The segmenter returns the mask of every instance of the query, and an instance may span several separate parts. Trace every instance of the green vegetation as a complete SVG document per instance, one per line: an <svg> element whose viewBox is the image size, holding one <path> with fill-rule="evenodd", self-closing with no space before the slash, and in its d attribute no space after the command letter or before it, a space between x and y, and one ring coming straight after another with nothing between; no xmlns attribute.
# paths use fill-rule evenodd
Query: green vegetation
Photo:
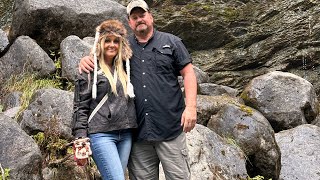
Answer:
<svg viewBox="0 0 320 180"><path fill-rule="evenodd" d="M2 91L3 94L7 94L11 92L18 91L22 92L21 101L21 108L18 114L19 115L22 111L26 109L30 102L31 98L35 91L39 89L52 87L53 88L60 88L61 90L62 84L62 83L56 79L39 79L33 74L27 74L25 75L19 75L13 76L6 82Z"/></svg>
<svg viewBox="0 0 320 180"><path fill-rule="evenodd" d="M0 28L4 30L8 30L11 23L12 16L12 12L14 3L14 0L1 0L0 3Z"/></svg>
<svg viewBox="0 0 320 180"><path fill-rule="evenodd" d="M61 61L60 52L56 53L54 52L50 52L50 56L52 56L55 64L56 70L55 74L52 75L46 78L41 78L37 77L37 74L23 73L19 75L14 75L9 78L5 83L3 89L1 90L1 94L8 94L12 92L17 91L22 92L21 101L21 108L17 114L16 118L17 117L19 116L21 112L25 110L29 104L33 94L38 90L43 88L47 88L66 89L72 91L73 91L74 87L72 83L62 78L61 77ZM0 110L2 109L0 106Z"/></svg>
<svg viewBox="0 0 320 180"><path fill-rule="evenodd" d="M181 9L182 13L187 14L198 17L202 16L206 16L212 13L213 11L212 5L210 4L206 4L197 2L195 3L189 3Z"/></svg>
<svg viewBox="0 0 320 180"><path fill-rule="evenodd" d="M74 86L72 82L69 81L64 78L61 77L62 71L61 53L59 52L50 51L50 54L49 54L53 60L56 68L56 71L54 75L53 74L53 79L60 82L60 84L59 88L67 90L72 91L74 90Z"/></svg>
<svg viewBox="0 0 320 180"><path fill-rule="evenodd" d="M252 178L248 177L247 180L262 180L266 179L262 176L258 175ZM273 179L268 179L271 180Z"/></svg>
<svg viewBox="0 0 320 180"><path fill-rule="evenodd" d="M245 101L249 100L249 97L248 92L244 91L243 91L240 96L240 98L241 98Z"/></svg>
<svg viewBox="0 0 320 180"><path fill-rule="evenodd" d="M9 180L9 177L10 169L6 168L2 171L4 171L4 175L3 175L1 170L0 172L0 180L5 180ZM3 178L4 176L4 179Z"/></svg>
<svg viewBox="0 0 320 180"><path fill-rule="evenodd" d="M240 11L238 9L231 7L224 7L226 8L219 10L221 11L218 11L220 16L224 17L225 20L230 21L235 21L240 15Z"/></svg>
<svg viewBox="0 0 320 180"><path fill-rule="evenodd" d="M48 125L44 132L40 132L35 135L32 136L38 145L47 162L44 163L49 163L49 161L57 160L58 159L63 157L67 154L73 154L72 147L65 146L68 144L68 141L64 139L60 139L59 128L58 120L54 118L48 120Z"/></svg>
<svg viewBox="0 0 320 180"><path fill-rule="evenodd" d="M253 114L253 109L248 106L246 106L241 104L240 107L241 111L245 112L247 115L248 116L252 116Z"/></svg>
<svg viewBox="0 0 320 180"><path fill-rule="evenodd" d="M227 137L225 138L227 143L234 146L238 148L240 148L235 139L231 137Z"/></svg>

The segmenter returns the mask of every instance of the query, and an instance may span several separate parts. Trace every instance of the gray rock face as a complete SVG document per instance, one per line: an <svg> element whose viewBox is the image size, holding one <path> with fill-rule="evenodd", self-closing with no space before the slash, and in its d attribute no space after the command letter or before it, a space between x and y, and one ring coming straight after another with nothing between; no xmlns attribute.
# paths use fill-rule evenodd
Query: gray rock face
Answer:
<svg viewBox="0 0 320 180"><path fill-rule="evenodd" d="M7 36L5 32L1 29L0 30L0 53L9 45L9 41Z"/></svg>
<svg viewBox="0 0 320 180"><path fill-rule="evenodd" d="M275 71L252 79L243 92L241 96L247 105L256 109L262 113L269 121L276 132L286 129L292 128L302 124L311 123L316 117L318 113L318 101L312 84L300 77L290 73L280 72Z"/></svg>
<svg viewBox="0 0 320 180"><path fill-rule="evenodd" d="M165 3L157 9L155 18L160 30L172 33L181 37L192 52L193 63L209 74L210 78L209 82L236 88L240 90L253 78L266 73L266 72L275 70L291 72L307 79L314 85L318 95L320 91L320 83L318 79L320 68L318 61L320 50L320 45L319 41L320 33L320 26L319 1L296 0L242 1L235 0L223 1L208 1L196 0L184 6L169 6Z"/></svg>
<svg viewBox="0 0 320 180"><path fill-rule="evenodd" d="M312 124L317 126L320 127L320 115L318 115L314 121L313 120Z"/></svg>
<svg viewBox="0 0 320 180"><path fill-rule="evenodd" d="M15 10L13 13L12 27L8 38L12 40L21 35L27 35L36 40L39 45L45 49L57 50L59 47L60 42L69 35L76 35L82 38L88 36L94 36L95 31L94 28L106 19L118 19L125 23L126 23L126 17L125 8L117 2L110 0L92 0L89 2L86 0L69 1L61 0L50 1L46 0L15 0Z"/></svg>
<svg viewBox="0 0 320 180"><path fill-rule="evenodd" d="M50 88L48 89L43 89L39 90L32 96L32 100L27 108L18 119L19 123L23 130L30 134L35 134L39 132L47 132L48 130L53 131L62 138L70 140L74 138L71 134L71 124L73 112L73 93L57 89Z"/></svg>
<svg viewBox="0 0 320 180"><path fill-rule="evenodd" d="M19 36L11 46L8 51L4 56L0 58L0 81L2 82L7 79L12 75L19 75L22 73L33 73L39 76L46 76L55 71L54 63L41 47L37 44L34 40L27 36Z"/></svg>
<svg viewBox="0 0 320 180"><path fill-rule="evenodd" d="M0 149L0 160L2 167L10 169L10 180L19 180L23 179L34 180L41 180L41 167L42 159L41 153L39 148L33 139L24 132L15 121L8 117L0 113L0 140L1 144Z"/></svg>
<svg viewBox="0 0 320 180"><path fill-rule="evenodd" d="M13 92L9 94L4 98L4 103L3 110L6 110L11 108L20 106L21 105L21 101L20 99L22 95L22 92Z"/></svg>
<svg viewBox="0 0 320 180"><path fill-rule="evenodd" d="M222 138L218 135L207 128L201 125L196 125L196 127L190 132L192 133L187 133L187 144L189 151L190 160L191 168L191 179L242 179L240 178L246 179L247 175L245 164L245 160L244 155L239 148L228 143Z"/></svg>
<svg viewBox="0 0 320 180"><path fill-rule="evenodd" d="M238 95L239 91L235 89L231 88L227 86L219 85L211 83L202 83L204 84L199 84L199 94L212 96L223 95L228 95L232 97L236 97Z"/></svg>
<svg viewBox="0 0 320 180"><path fill-rule="evenodd" d="M193 68L195 72L197 80L198 85L199 84L203 83L207 83L209 79L209 78L208 74L203 71L199 68L195 66L193 66Z"/></svg>
<svg viewBox="0 0 320 180"><path fill-rule="evenodd" d="M66 78L70 81L74 81L76 75L78 71L78 65L82 57L89 55L91 49L93 44L94 43L90 44L80 39L79 37L75 36L69 36L62 41L60 46L62 58L61 62L62 64L62 77Z"/></svg>
<svg viewBox="0 0 320 180"><path fill-rule="evenodd" d="M207 126L208 121L210 120L211 116L219 112L220 109L225 105L229 103L233 103L238 104L240 103L238 99L228 96L222 95L224 96L212 96L202 95L198 95L197 98L197 123L202 125Z"/></svg>
<svg viewBox="0 0 320 180"><path fill-rule="evenodd" d="M301 125L289 130L282 131L275 134L276 140L281 150L282 158L282 167L280 175L280 180L296 180L308 179L313 180L320 179L319 169L320 159L320 127L308 124L304 124L306 125Z"/></svg>
<svg viewBox="0 0 320 180"><path fill-rule="evenodd" d="M8 109L7 110L3 112L3 114L11 118L15 118L15 117L18 113L21 107L20 106L16 106L18 107L15 107Z"/></svg>
<svg viewBox="0 0 320 180"><path fill-rule="evenodd" d="M248 159L247 166L248 173L253 177L258 175L262 175L267 179L278 179L279 177L281 166L281 155L280 150L275 140L274 133L273 129L268 121L261 113L256 110L244 105L237 104L226 104L220 111L209 120L207 127L209 128L221 136L224 137L233 139L246 155Z"/></svg>

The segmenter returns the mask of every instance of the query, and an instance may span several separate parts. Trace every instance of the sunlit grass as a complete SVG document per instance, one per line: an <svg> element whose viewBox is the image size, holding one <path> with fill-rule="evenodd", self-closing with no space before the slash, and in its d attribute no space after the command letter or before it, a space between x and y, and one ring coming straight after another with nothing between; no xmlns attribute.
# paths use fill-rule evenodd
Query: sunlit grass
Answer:
<svg viewBox="0 0 320 180"><path fill-rule="evenodd" d="M17 91L22 92L21 101L21 107L18 114L16 115L19 115L22 111L26 109L30 102L32 96L38 89L47 88L55 88L60 89L62 88L62 84L59 80L55 79L40 79L35 76L37 75L32 74L28 74L26 75L22 75L12 76L5 84L2 90L2 94L9 94L9 93Z"/></svg>

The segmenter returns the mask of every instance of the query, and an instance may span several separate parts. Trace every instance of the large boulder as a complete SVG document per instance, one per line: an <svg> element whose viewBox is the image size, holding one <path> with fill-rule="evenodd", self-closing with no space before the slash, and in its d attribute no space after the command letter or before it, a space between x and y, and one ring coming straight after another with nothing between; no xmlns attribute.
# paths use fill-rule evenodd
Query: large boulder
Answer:
<svg viewBox="0 0 320 180"><path fill-rule="evenodd" d="M101 23L104 19L118 19L125 23L127 22L125 7L115 1L109 0L79 0L75 1L63 0L58 1L46 0L15 0L15 10L13 13L12 25L9 36L10 41L21 35L26 35L36 40L39 45L45 49L55 50L59 49L60 42L69 35L76 35L82 38L89 36L94 36L95 32L95 27Z"/></svg>
<svg viewBox="0 0 320 180"><path fill-rule="evenodd" d="M311 83L300 77L290 73L275 71L257 77L251 80L244 90L241 95L245 102L245 104L256 109L262 113L269 121L276 132L286 129L289 129L297 126L303 124L311 123L316 117L318 113L318 100L314 89Z"/></svg>
<svg viewBox="0 0 320 180"><path fill-rule="evenodd" d="M319 170L320 160L320 127L314 125L307 124L301 125L294 128L276 133L275 137L281 151L281 155L282 167L280 175L280 180L291 180L296 179L315 180L320 178Z"/></svg>
<svg viewBox="0 0 320 180"><path fill-rule="evenodd" d="M38 75L42 77L50 74L54 72L56 68L53 61L47 54L34 40L27 36L19 36L10 47L4 56L0 58L0 81L3 82L13 75L19 75L22 73L33 73Z"/></svg>
<svg viewBox="0 0 320 180"><path fill-rule="evenodd" d="M270 178L274 179L278 179L279 177L281 166L281 155L280 150L275 140L274 132L269 122L260 112L247 106L239 104L226 104L216 115L212 116L208 123L207 127L209 128L221 136L228 138L233 141L243 150L247 157L247 166L248 174L252 177L259 175L261 175L268 179Z"/></svg>
<svg viewBox="0 0 320 180"><path fill-rule="evenodd" d="M225 105L229 103L233 103L237 104L241 103L239 100L239 99L225 95L217 96L198 95L197 98L197 123L206 126L212 115L214 115L219 112L220 109Z"/></svg>
<svg viewBox="0 0 320 180"><path fill-rule="evenodd" d="M10 170L10 180L22 180L20 179L41 180L41 172L42 158L40 150L38 146L34 140L22 130L18 124L12 119L0 113L0 161L2 168Z"/></svg>
<svg viewBox="0 0 320 180"><path fill-rule="evenodd" d="M190 166L192 179L242 179L240 178L247 179L247 172L245 166L245 159L244 155L240 149L232 144L230 144L224 139L216 133L201 125L197 125L190 133L187 133L187 145L189 152L190 160L191 168Z"/></svg>
<svg viewBox="0 0 320 180"><path fill-rule="evenodd" d="M227 86L219 85L211 83L201 83L203 84L199 84L199 91L198 93L202 95L216 96L223 95L227 95L232 97L236 97L239 93L239 91L233 88Z"/></svg>
<svg viewBox="0 0 320 180"><path fill-rule="evenodd" d="M88 43L88 41L81 40L79 37L72 35L73 36L69 36L62 41L60 46L62 58L61 57L62 71L62 77L66 78L70 81L74 82L76 75L78 71L78 65L82 57L89 55L90 50L92 47L93 43Z"/></svg>
<svg viewBox="0 0 320 180"><path fill-rule="evenodd" d="M73 92L64 91L59 89L50 88L48 89L41 89L35 92L29 105L25 111L18 117L18 121L23 130L25 130L28 134L33 135L37 134L39 132L50 132L64 139L73 139L71 131L71 126L73 111Z"/></svg>

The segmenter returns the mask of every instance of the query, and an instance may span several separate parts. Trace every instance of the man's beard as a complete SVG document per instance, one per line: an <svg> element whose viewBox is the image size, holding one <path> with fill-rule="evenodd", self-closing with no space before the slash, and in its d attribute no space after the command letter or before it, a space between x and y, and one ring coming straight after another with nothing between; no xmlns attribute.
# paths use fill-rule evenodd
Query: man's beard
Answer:
<svg viewBox="0 0 320 180"><path fill-rule="evenodd" d="M144 35L148 34L149 30L148 26L146 24L142 24L143 25L146 27L142 28L137 28L141 25L140 23L136 28L136 32L142 35Z"/></svg>

